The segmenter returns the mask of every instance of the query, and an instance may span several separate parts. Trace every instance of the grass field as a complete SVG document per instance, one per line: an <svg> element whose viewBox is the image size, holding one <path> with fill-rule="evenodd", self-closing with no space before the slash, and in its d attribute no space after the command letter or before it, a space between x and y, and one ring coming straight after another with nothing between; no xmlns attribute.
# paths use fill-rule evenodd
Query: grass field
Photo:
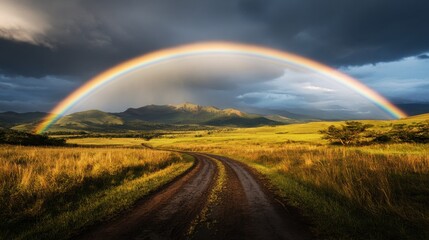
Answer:
<svg viewBox="0 0 429 240"><path fill-rule="evenodd" d="M111 216L131 206L134 202L182 173L192 166L192 159L170 152L152 149L181 149L225 155L243 162L266 176L279 196L284 198L289 204L299 208L321 238L344 239L429 239L429 150L428 145L407 143L346 147L328 145L318 131L332 125L340 125L344 122L313 122L308 123L252 128L224 128L194 131L177 131L165 132L149 141L140 138L98 137L70 138L66 142L87 147L47 148L0 146L0 203L3 207L0 212L0 238L28 238L49 239L72 236L77 230ZM385 130L397 123L413 123L429 119L426 114L412 118L393 121L362 121L374 125L374 130Z"/></svg>
<svg viewBox="0 0 429 240"><path fill-rule="evenodd" d="M222 128L215 130L185 131L170 132L159 137L153 139L149 141L145 141L139 138L83 138L72 138L67 141L70 143L89 145L133 146L141 146L142 143L160 148L164 147L168 148L182 144L191 144L197 142L200 144L210 144L213 148L217 145L232 144L279 144L295 142L300 143L309 143L319 145L325 145L329 142L321 139L322 135L318 131L332 125L338 126L345 123L342 121L335 122L314 122L276 126L269 126L250 128ZM423 114L404 119L396 120L364 120L360 122L374 125L370 130L387 130L394 124L409 124L429 120L429 114Z"/></svg>
<svg viewBox="0 0 429 240"><path fill-rule="evenodd" d="M192 158L174 153L164 151L144 149L104 148L69 148L0 146L0 212L0 239L56 239L69 237L77 230L101 220L110 217L116 213L129 207L137 200L171 180L191 167L193 163Z"/></svg>
<svg viewBox="0 0 429 240"><path fill-rule="evenodd" d="M379 150L380 146L363 147L362 149L301 144L240 145L236 144L217 145L214 149L209 145L185 144L176 146L183 149L216 153L237 159L249 165L268 177L273 185L278 189L278 193L291 204L299 208L315 225L315 229L321 236L345 239L427 239L429 222L429 167L429 150L420 145L402 144L387 146L388 150ZM407 153L408 148L412 153Z"/></svg>
<svg viewBox="0 0 429 240"><path fill-rule="evenodd" d="M69 139L73 143L84 144L97 142L98 144L117 145L122 143L139 145L144 144L159 148L171 149L172 148L214 153L231 157L247 164L266 176L281 196L290 204L299 208L314 226L315 231L323 238L344 239L429 239L429 149L427 145L403 143L350 147L330 146L321 137L318 131L332 124L339 125L343 122L312 122L314 123L296 124L284 126L217 130L173 133L149 140L112 138L98 139ZM420 117L393 121L363 121L374 125L373 129L387 129L393 124L418 122L429 117Z"/></svg>

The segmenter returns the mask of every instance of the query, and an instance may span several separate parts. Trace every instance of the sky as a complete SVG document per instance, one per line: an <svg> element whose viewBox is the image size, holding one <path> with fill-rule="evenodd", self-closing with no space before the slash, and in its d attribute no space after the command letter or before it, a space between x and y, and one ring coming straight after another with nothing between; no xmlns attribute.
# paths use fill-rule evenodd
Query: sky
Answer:
<svg viewBox="0 0 429 240"><path fill-rule="evenodd" d="M290 52L318 61L350 75L372 88L391 101L410 112L417 103L429 112L429 31L426 24L429 20L429 2L421 0L364 0L360 1L344 0L220 0L216 1L190 0L177 1L113 0L0 0L0 111L48 111L71 92L96 74L125 60L156 50L183 44L205 41L227 41L259 45ZM137 72L108 86L85 99L71 111L77 111L95 108L115 112L148 104L165 104L186 101L222 107L234 107L253 112L291 112L325 118L389 118L386 114L352 91L310 72L288 66L270 65L259 60L225 56L221 59L210 57L163 65Z"/></svg>

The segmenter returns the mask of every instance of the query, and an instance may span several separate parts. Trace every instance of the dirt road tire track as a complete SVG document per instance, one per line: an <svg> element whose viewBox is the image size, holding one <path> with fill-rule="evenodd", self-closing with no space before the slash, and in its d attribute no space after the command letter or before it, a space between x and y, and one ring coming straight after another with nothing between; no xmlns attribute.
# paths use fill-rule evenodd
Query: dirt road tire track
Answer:
<svg viewBox="0 0 429 240"><path fill-rule="evenodd" d="M203 207L207 199L206 198L213 184L213 180L217 170L214 163L206 157L200 156L195 156L197 160L196 165L191 171L162 190L139 203L130 211L119 217L88 231L77 237L77 239L101 239L105 240L112 239L182 239L186 238L186 232L191 222Z"/></svg>
<svg viewBox="0 0 429 240"><path fill-rule="evenodd" d="M233 170L234 174L230 174L230 178L229 182L235 181L240 183L244 194L237 194L242 197L240 201L230 201L226 200L223 204L229 206L229 208L240 208L239 203L246 205L246 209L243 220L240 226L246 229L245 233L246 239L287 239L294 240L313 239L308 226L304 223L303 219L294 212L284 207L282 203L275 199L274 194L268 190L262 182L263 180L253 171L241 163L229 158L210 154L208 155L222 161L228 168ZM239 239L232 235L231 239Z"/></svg>
<svg viewBox="0 0 429 240"><path fill-rule="evenodd" d="M194 153L188 153L196 158L196 166L186 174L168 186L137 204L132 210L111 221L96 227L81 235L78 239L208 239L289 239L293 240L312 239L308 226L296 214L292 214L274 199L274 195L264 186L263 181L256 173L237 161L228 158L210 154ZM192 236L186 235L192 222L207 204L207 198L213 188L218 172L215 161L220 161L225 167L227 179L225 186L219 195L218 202L210 207L209 213L206 222L199 222Z"/></svg>

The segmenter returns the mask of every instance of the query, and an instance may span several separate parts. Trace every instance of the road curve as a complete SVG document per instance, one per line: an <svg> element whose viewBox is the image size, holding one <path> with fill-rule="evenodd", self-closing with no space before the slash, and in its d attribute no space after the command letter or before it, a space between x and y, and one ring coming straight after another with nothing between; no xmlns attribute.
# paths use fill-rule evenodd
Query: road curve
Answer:
<svg viewBox="0 0 429 240"><path fill-rule="evenodd" d="M158 192L136 204L134 208L117 218L90 229L74 239L209 239L313 239L307 227L296 214L292 214L279 203L255 174L242 164L229 158L209 154L195 153L188 153L196 158L196 166L185 175L181 177ZM219 163L226 172L226 179L220 192L216 192L215 201L209 201L208 199L219 180ZM206 216L201 220L200 214L204 211Z"/></svg>
<svg viewBox="0 0 429 240"><path fill-rule="evenodd" d="M237 209L244 208L240 223L230 226L234 229L241 225L243 231L238 235L231 233L229 235L217 236L216 239L226 238L231 239L243 239L239 237L244 235L246 239L292 239L290 240L312 239L308 226L302 220L292 209L287 209L280 201L276 200L273 194L262 184L263 179L258 178L256 173L252 172L249 168L238 162L229 158L209 154L209 156L217 159L227 166L227 170L229 170L228 179L228 183L238 182L240 187L229 194L242 198L234 201L229 201L228 196L222 201L220 205L228 206L231 209ZM219 226L220 229L227 229L227 227ZM219 219L219 223L223 223L222 219Z"/></svg>

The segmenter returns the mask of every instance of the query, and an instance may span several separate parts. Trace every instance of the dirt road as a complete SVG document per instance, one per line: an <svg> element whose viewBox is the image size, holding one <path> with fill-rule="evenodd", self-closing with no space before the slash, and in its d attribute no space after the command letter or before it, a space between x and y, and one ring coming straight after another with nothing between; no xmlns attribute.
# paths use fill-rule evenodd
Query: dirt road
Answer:
<svg viewBox="0 0 429 240"><path fill-rule="evenodd" d="M185 175L165 187L160 191L142 200L131 210L126 212L119 217L108 222L92 228L76 238L80 239L222 239L313 239L308 229L297 214L284 206L264 185L264 181L247 167L240 163L228 158L214 155L195 153L188 153L197 159L195 167Z"/></svg>

